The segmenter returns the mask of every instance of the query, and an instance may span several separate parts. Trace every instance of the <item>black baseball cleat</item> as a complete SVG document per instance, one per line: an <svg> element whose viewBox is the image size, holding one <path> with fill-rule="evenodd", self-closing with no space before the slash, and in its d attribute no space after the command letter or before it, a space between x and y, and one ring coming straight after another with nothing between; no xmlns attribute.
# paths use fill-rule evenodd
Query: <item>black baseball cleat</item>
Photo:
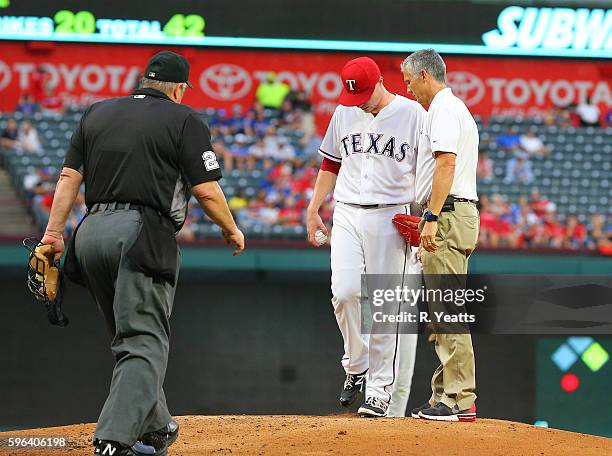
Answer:
<svg viewBox="0 0 612 456"><path fill-rule="evenodd" d="M413 409L412 408L411 414L412 418L420 419L419 412L421 411L430 408L431 406L429 402L427 402Z"/></svg>
<svg viewBox="0 0 612 456"><path fill-rule="evenodd" d="M151 454L146 452L149 448L153 448L155 452L153 454L157 456L165 456L169 447L177 440L179 432L179 425L173 418L166 426L156 431L144 434L132 448L137 455L144 454Z"/></svg>
<svg viewBox="0 0 612 456"><path fill-rule="evenodd" d="M353 404L356 400L359 393L365 392L365 381L367 370L360 374L346 374L346 377L341 394L339 399L342 406L347 407Z"/></svg>
<svg viewBox="0 0 612 456"><path fill-rule="evenodd" d="M94 442L95 449L94 454L96 456L136 456L137 454L133 452L131 447L121 444L117 442L104 440L95 439Z"/></svg>
<svg viewBox="0 0 612 456"><path fill-rule="evenodd" d="M459 410L456 404L452 409L445 404L440 402L434 406L421 410L419 413L420 418L439 421L453 421L472 422L476 421L476 407L474 403L469 409L463 410Z"/></svg>
<svg viewBox="0 0 612 456"><path fill-rule="evenodd" d="M368 397L365 402L358 410L358 415L362 417L386 417L387 415L389 404L381 399L374 397Z"/></svg>

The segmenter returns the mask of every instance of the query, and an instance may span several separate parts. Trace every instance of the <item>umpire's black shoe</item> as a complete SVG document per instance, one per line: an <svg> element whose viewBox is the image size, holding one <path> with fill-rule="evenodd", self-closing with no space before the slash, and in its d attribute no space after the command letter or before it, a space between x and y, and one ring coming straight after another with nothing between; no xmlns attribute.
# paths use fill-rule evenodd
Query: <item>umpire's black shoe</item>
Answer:
<svg viewBox="0 0 612 456"><path fill-rule="evenodd" d="M101 440L95 439L94 442L95 449L94 454L96 456L136 456L137 454L133 452L131 447L123 445L117 442L111 441Z"/></svg>
<svg viewBox="0 0 612 456"><path fill-rule="evenodd" d="M173 418L166 426L156 431L145 434L142 437L132 448L138 454L141 446L152 447L156 450L154 454L158 456L166 454L168 447L174 443L177 440L179 432L179 425ZM150 454L146 452L142 454Z"/></svg>
<svg viewBox="0 0 612 456"><path fill-rule="evenodd" d="M429 402L427 402L413 409L412 408L411 414L412 418L414 418L419 419L420 417L419 413L423 410L430 408L430 406L431 406Z"/></svg>
<svg viewBox="0 0 612 456"><path fill-rule="evenodd" d="M356 400L359 393L363 393L365 390L365 381L367 370L360 374L347 374L339 400L342 406L347 407L353 404Z"/></svg>

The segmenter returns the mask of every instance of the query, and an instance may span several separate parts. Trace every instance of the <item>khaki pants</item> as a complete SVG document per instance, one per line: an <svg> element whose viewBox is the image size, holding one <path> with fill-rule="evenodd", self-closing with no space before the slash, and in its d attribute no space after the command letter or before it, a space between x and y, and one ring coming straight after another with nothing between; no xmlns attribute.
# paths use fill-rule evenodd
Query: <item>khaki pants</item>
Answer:
<svg viewBox="0 0 612 456"><path fill-rule="evenodd" d="M434 373L431 381L432 395L429 402L433 405L442 402L452 409L456 404L459 410L469 409L476 399L475 388L475 363L471 335L467 334L435 334L435 350L441 363ZM438 248L434 254L423 250L421 256L426 285L428 281L427 275L467 275L468 258L475 248L479 231L479 214L474 204L466 202L456 202L454 211L440 213L438 220L438 229L436 240ZM420 224L421 231L425 223L423 219Z"/></svg>

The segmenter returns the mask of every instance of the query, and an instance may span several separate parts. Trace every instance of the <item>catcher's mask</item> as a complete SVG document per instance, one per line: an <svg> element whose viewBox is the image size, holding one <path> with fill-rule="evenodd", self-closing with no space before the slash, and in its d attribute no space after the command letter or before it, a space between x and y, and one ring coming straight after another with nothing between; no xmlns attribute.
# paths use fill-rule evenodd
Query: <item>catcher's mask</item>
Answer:
<svg viewBox="0 0 612 456"><path fill-rule="evenodd" d="M64 291L64 284L63 273L60 267L60 262L54 260L55 251L52 245L43 245L37 240L33 238L27 238L23 240L24 247L30 252L28 260L27 273L27 282L28 288L37 301L44 303L47 311L47 315L51 324L63 327L67 326L69 322L68 318L62 312L61 307Z"/></svg>

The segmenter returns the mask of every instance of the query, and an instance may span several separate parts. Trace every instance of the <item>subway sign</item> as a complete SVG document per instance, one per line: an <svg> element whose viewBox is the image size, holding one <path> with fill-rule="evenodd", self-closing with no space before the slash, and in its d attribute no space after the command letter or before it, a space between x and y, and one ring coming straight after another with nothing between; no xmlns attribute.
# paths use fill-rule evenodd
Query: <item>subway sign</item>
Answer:
<svg viewBox="0 0 612 456"><path fill-rule="evenodd" d="M528 50L538 49L584 51L585 50L610 52L612 48L612 10L579 8L574 10L569 8L540 8L512 6L503 9L498 18L498 29L486 32L482 37L484 43L488 48L507 49L514 48Z"/></svg>
<svg viewBox="0 0 612 456"><path fill-rule="evenodd" d="M259 0L267 5L283 9L283 16L271 28L253 19L253 1L235 0L237 14L228 22L226 0L208 0L204 2L177 0L171 3L152 0L145 14L136 2L126 2L120 10L111 2L0 0L0 40L41 41L96 43L145 44L173 46L259 48L362 52L408 53L431 46L443 54L539 56L546 57L612 58L612 10L581 8L540 8L466 2L446 2L443 8L436 2L398 2L394 0L378 0L380 9L387 11L386 21L370 25L367 30L352 25L371 21L367 10L355 10L350 24L343 25L341 19L345 13L326 0L310 0L308 8L302 9L297 5L288 6L280 0ZM444 27L445 23L458 21L462 27Z"/></svg>

